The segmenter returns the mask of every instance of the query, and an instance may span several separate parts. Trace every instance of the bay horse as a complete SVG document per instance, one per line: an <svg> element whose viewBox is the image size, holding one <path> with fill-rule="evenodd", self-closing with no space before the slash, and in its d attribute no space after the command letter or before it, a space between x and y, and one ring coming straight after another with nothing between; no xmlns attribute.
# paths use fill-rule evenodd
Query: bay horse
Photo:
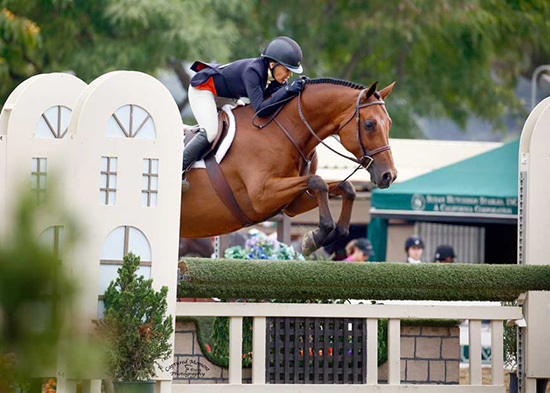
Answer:
<svg viewBox="0 0 550 393"><path fill-rule="evenodd" d="M224 175L243 213L253 222L262 222L282 211L291 217L319 207L319 227L304 236L302 252L306 255L342 237L348 237L353 202L356 194L353 185L348 181L337 181L326 183L320 176L316 175L317 163L315 148L325 138L337 134L344 147L353 155L351 159L369 171L372 183L381 188L388 188L397 175L388 141L391 122L384 100L391 92L395 82L378 92L375 83L368 88L354 83L330 78L306 79L302 93L288 102L271 120L260 118L264 125L260 130L253 123L254 112L250 105L233 109L237 129L234 141L220 165ZM217 194L205 169L192 169L186 176L192 187L181 196L180 236L184 238L215 236L233 232L243 227ZM334 222L329 209L328 194L342 195L343 203L338 222Z"/></svg>

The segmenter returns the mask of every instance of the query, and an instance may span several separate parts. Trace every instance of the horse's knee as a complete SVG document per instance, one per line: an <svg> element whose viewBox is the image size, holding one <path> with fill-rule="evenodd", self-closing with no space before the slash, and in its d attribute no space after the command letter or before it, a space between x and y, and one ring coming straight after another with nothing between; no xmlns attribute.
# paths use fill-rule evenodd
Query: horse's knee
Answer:
<svg viewBox="0 0 550 393"><path fill-rule="evenodd" d="M339 186L341 189L345 198L351 200L355 200L356 196L356 191L352 183L348 181L345 181Z"/></svg>
<svg viewBox="0 0 550 393"><path fill-rule="evenodd" d="M308 181L308 184L309 188L322 192L327 192L328 194L329 187L328 185L320 176L316 175L312 175Z"/></svg>

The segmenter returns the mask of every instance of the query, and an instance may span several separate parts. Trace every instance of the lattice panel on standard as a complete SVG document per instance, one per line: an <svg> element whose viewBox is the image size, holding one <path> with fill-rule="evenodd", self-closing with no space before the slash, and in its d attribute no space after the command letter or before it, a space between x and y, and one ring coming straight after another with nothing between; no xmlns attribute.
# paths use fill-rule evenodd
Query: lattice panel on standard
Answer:
<svg viewBox="0 0 550 393"><path fill-rule="evenodd" d="M290 318L276 317L267 319L266 362L266 382L273 384L364 384L366 380L366 320L359 318L340 319L330 318Z"/></svg>

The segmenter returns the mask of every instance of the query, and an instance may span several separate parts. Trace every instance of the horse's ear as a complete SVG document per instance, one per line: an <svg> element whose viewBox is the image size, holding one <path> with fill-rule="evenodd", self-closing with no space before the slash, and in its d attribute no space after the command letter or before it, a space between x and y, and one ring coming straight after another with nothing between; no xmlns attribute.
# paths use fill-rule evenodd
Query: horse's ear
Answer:
<svg viewBox="0 0 550 393"><path fill-rule="evenodd" d="M382 99L386 99L387 96L389 96L393 89L396 82L394 81L393 83L382 89L379 93Z"/></svg>
<svg viewBox="0 0 550 393"><path fill-rule="evenodd" d="M369 99L376 91L376 89L378 81L376 81L369 87L364 97L365 100Z"/></svg>

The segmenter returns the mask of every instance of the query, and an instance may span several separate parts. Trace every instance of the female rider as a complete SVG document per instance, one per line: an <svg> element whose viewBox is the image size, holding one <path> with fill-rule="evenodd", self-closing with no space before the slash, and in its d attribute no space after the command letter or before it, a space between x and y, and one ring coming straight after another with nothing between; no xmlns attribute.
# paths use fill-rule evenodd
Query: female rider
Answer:
<svg viewBox="0 0 550 393"><path fill-rule="evenodd" d="M188 171L195 161L202 159L209 151L217 133L218 128L217 105L227 98L236 100L244 97L248 97L254 110L261 118L270 115L282 104L280 101L297 94L303 89L304 81L299 79L288 85L286 80L294 73L302 73L302 52L300 46L290 38L282 36L276 38L268 44L260 57L240 60L225 65L209 64L197 61L190 68L198 73L191 79L188 95L191 108L200 128L198 133L184 149L183 158L183 172ZM190 185L187 181L182 180L182 192L188 191Z"/></svg>

